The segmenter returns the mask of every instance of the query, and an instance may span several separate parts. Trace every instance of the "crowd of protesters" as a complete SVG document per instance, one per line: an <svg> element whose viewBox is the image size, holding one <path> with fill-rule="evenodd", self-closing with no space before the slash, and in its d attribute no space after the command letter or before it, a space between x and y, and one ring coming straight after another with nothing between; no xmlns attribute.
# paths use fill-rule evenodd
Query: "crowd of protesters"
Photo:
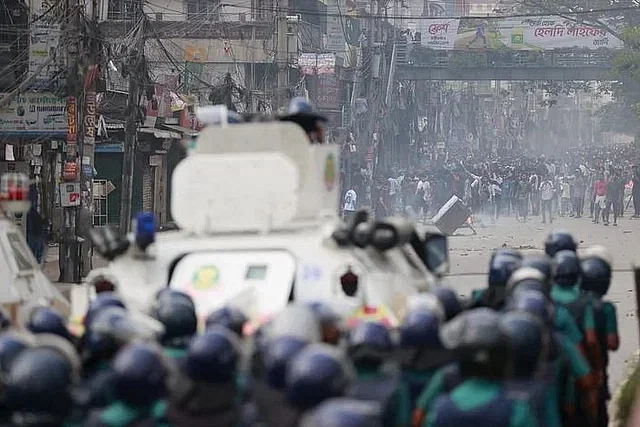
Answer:
<svg viewBox="0 0 640 427"><path fill-rule="evenodd" d="M640 157L633 145L576 146L563 157L524 157L488 159L477 156L450 159L438 166L427 167L422 171L399 171L372 178L363 169L355 183L347 188L352 202L354 193L360 194L359 205L370 204L378 218L394 215L404 215L420 220L428 220L454 195L461 199L475 214L487 215L494 223L502 216L513 216L520 221L527 221L539 216L541 223L552 223L555 217L590 218L593 223L616 226L619 218L629 215L632 219L640 217ZM349 203L342 206L355 211L355 204ZM369 189L365 184L368 180L371 184Z"/></svg>

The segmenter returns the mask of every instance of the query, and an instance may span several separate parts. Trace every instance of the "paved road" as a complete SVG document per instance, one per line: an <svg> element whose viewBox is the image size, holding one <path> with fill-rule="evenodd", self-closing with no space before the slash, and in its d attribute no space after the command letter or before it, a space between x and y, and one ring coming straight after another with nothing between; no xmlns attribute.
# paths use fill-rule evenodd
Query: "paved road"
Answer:
<svg viewBox="0 0 640 427"><path fill-rule="evenodd" d="M580 243L579 248L597 244L603 245L610 250L614 260L614 269L613 284L607 297L616 304L621 337L621 346L618 352L613 355L610 362L610 383L614 388L626 371L626 362L630 355L638 349L638 325L636 315L633 274L631 270L633 262L640 267L640 220L621 218L617 227L592 224L590 219L559 218L554 221L553 225L541 224L538 218L531 219L525 223L518 222L513 218L502 218L495 224L485 220L477 226L478 235L471 235L470 230L459 230L450 240L451 273L448 278L449 284L463 295L468 294L472 288L486 286L486 271L491 253L495 249L505 246L519 249L526 253L542 251L547 233L554 228L568 229Z"/></svg>

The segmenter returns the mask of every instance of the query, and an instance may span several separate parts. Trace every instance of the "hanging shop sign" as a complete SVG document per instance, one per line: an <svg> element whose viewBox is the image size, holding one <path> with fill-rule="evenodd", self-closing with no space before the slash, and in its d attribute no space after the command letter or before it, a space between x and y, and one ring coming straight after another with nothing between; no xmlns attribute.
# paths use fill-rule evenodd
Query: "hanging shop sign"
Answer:
<svg viewBox="0 0 640 427"><path fill-rule="evenodd" d="M460 50L473 51L496 50L514 50L539 51L574 48L595 50L600 48L619 49L623 48L623 42L604 29L573 21L559 16L531 16L519 18L511 18L481 21L477 20L445 19L424 19L420 21L421 37L422 45L435 50Z"/></svg>
<svg viewBox="0 0 640 427"><path fill-rule="evenodd" d="M303 74L309 75L334 74L335 70L335 54L331 53L318 54L314 53L301 53L298 59L298 65L299 71Z"/></svg>
<svg viewBox="0 0 640 427"><path fill-rule="evenodd" d="M69 183L61 183L59 187L60 195L60 202L62 207L67 207L80 206L81 197L80 196L80 182L71 182Z"/></svg>
<svg viewBox="0 0 640 427"><path fill-rule="evenodd" d="M49 93L24 93L14 98L11 103L4 107L0 107L0 135L5 134L52 134L64 135L67 127L66 112L67 107L65 99L61 98ZM2 93L0 97L1 100L6 94Z"/></svg>
<svg viewBox="0 0 640 427"><path fill-rule="evenodd" d="M78 166L77 162L73 161L66 161L64 164L63 171L63 175L62 177L64 181L76 181L78 178Z"/></svg>
<svg viewBox="0 0 640 427"><path fill-rule="evenodd" d="M85 95L85 104L84 109L85 113L84 118L84 138L83 142L86 144L93 145L95 142L96 124L96 92L92 91L87 91Z"/></svg>
<svg viewBox="0 0 640 427"><path fill-rule="evenodd" d="M67 131L67 144L75 144L77 141L77 106L76 97L70 96L67 100L67 113L66 117Z"/></svg>

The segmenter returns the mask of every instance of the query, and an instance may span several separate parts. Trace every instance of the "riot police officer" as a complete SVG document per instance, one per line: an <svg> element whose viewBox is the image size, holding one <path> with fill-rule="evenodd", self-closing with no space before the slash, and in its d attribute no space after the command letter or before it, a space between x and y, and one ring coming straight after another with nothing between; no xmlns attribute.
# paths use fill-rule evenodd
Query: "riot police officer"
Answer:
<svg viewBox="0 0 640 427"><path fill-rule="evenodd" d="M440 341L439 334L442 319L437 312L420 307L407 313L399 326L399 346L398 355L401 365L403 382L410 394L412 408L414 408L419 395L431 380L438 369L452 360L450 352L443 347Z"/></svg>
<svg viewBox="0 0 640 427"><path fill-rule="evenodd" d="M507 385L508 391L517 393L527 401L538 419L542 421L545 415L544 406L547 393L547 384L535 376L539 373L548 350L547 345L549 341L545 323L532 314L519 311L512 311L503 316L500 323L500 327L507 336L510 355ZM545 426L550 424L551 420L543 423Z"/></svg>
<svg viewBox="0 0 640 427"><path fill-rule="evenodd" d="M520 267L521 259L511 254L498 253L491 259L489 268L488 281L488 288L479 290L473 290L472 297L471 308L484 307L499 310L504 306L506 286L511 274Z"/></svg>
<svg viewBox="0 0 640 427"><path fill-rule="evenodd" d="M309 304L309 306L316 315L320 324L322 332L322 341L328 344L337 345L342 337L342 332L340 324L341 320L337 314L327 303L319 301L314 301Z"/></svg>
<svg viewBox="0 0 640 427"><path fill-rule="evenodd" d="M388 328L381 323L371 322L362 322L354 327L349 333L347 340L347 353L356 370L357 378L349 388L347 395L357 399L377 402L382 409L383 422L385 426L407 425L411 408L408 390L401 386L400 373L397 366L386 362L393 358L395 347Z"/></svg>
<svg viewBox="0 0 640 427"><path fill-rule="evenodd" d="M195 337L190 344L182 364L180 374L172 389L167 408L166 417L168 421L177 426L208 427L230 427L238 425L239 417L239 409L237 375L240 356L240 345L237 335L221 326L210 326L202 335Z"/></svg>
<svg viewBox="0 0 640 427"><path fill-rule="evenodd" d="M159 343L163 346L165 355L173 359L180 359L184 357L186 353L186 349L191 339L197 333L198 322L194 304L191 298L187 295L183 293L174 291L168 291L159 295L152 309L151 315L160 322L164 327L164 332Z"/></svg>
<svg viewBox="0 0 640 427"><path fill-rule="evenodd" d="M585 250L581 257L582 280L581 287L591 299L594 309L596 328L602 356L602 384L599 397L599 422L601 426L606 426L609 420L607 408L607 403L611 396L608 384L608 375L609 351L615 351L619 348L620 340L618 332L617 318L615 306L609 301L603 299L610 287L612 274L611 256L605 248L600 246L595 246Z"/></svg>
<svg viewBox="0 0 640 427"><path fill-rule="evenodd" d="M575 252L568 250L562 250L556 253L555 258L556 267L551 295L552 301L557 305L565 307L574 319L581 331L584 337L584 344L587 356L590 363L593 368L599 372L602 368L602 359L595 326L595 318L591 301L587 296L581 294L579 286L582 272L579 260Z"/></svg>
<svg viewBox="0 0 640 427"><path fill-rule="evenodd" d="M500 314L486 308L478 308L462 314L443 326L440 334L443 345L452 350L458 355L463 382L451 392L437 398L427 414L426 425L430 427L442 427L467 425L486 426L535 426L537 422L535 415L528 403L508 395L502 383L505 377L508 360L508 338L500 327Z"/></svg>
<svg viewBox="0 0 640 427"><path fill-rule="evenodd" d="M84 425L88 427L106 427L132 425L136 423L143 425L162 425L166 423L165 418L166 405L164 399L168 393L166 380L168 373L167 367L159 349L145 344L130 344L119 351L113 362L114 382L114 402L102 410L94 412Z"/></svg>
<svg viewBox="0 0 640 427"><path fill-rule="evenodd" d="M313 310L307 306L298 304L290 304L267 325L262 328L254 351L261 353L260 357L254 357L253 362L263 364L264 377L253 378L247 386L252 409L246 411L255 414L256 422L260 422L269 427L276 427L294 425L299 419L299 411L286 401L285 386L287 366L297 354L310 344L321 342L321 327L317 317Z"/></svg>
<svg viewBox="0 0 640 427"><path fill-rule="evenodd" d="M570 387L574 382L577 387L577 391L585 401L592 400L586 407L591 406L593 412L593 399L597 390L597 384L588 362L573 340L564 334L563 325L557 322L558 317L554 313L559 307L554 307L541 292L533 290L526 290L515 293L507 306L507 310L524 312L534 315L547 325L550 330L546 365L541 377L546 384L546 396L543 414L544 425L557 427L573 423L576 413L574 392ZM577 329L572 319L567 323Z"/></svg>
<svg viewBox="0 0 640 427"><path fill-rule="evenodd" d="M46 345L36 343L34 347L23 349L13 362L4 381L6 403L11 413L12 426L57 427L64 425L66 420L71 414L73 407L72 389L76 385L79 375L78 369L80 365L73 348L68 341L55 336L51 339L50 336L44 339Z"/></svg>
<svg viewBox="0 0 640 427"><path fill-rule="evenodd" d="M342 350L329 344L317 343L308 346L295 356L287 368L286 383L285 387L287 400L297 412L298 416L296 421L296 425L301 415L308 411L312 410L324 401L331 398L344 396L348 386L354 378L355 374L353 367Z"/></svg>

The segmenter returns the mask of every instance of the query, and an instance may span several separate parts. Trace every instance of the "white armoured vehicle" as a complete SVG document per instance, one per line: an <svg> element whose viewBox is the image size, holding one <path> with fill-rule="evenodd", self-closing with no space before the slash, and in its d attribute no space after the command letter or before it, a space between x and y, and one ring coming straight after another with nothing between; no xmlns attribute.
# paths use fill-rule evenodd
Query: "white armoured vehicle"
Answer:
<svg viewBox="0 0 640 427"><path fill-rule="evenodd" d="M408 297L430 289L448 268L446 237L437 233L417 232L412 225L400 221L372 222L363 211L349 225L339 220L339 146L309 144L305 133L296 124L283 122L264 122L205 127L190 155L178 165L173 175L171 213L180 230L155 234L153 218L143 214L138 217L135 234L126 238L104 230L93 239L97 249L112 262L91 276L110 277L127 304L146 310L155 293L167 286L192 295L200 318L227 304L240 306L256 323L269 317L292 301L326 301L343 314L386 319L392 325L403 315Z"/></svg>

